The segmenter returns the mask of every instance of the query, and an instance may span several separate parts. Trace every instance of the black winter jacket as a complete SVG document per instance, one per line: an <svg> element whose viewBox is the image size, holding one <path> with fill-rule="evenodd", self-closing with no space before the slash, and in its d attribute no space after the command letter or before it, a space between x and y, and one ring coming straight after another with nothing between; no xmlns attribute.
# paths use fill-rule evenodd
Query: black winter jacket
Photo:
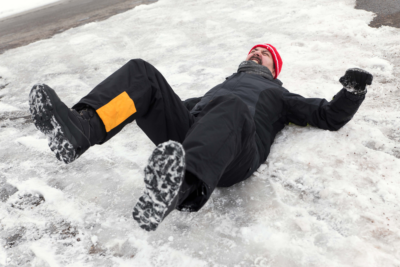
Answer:
<svg viewBox="0 0 400 267"><path fill-rule="evenodd" d="M283 129L285 124L292 123L301 126L311 125L326 130L336 131L346 124L354 115L366 96L354 95L343 89L334 96L333 100L329 102L325 99L313 98L305 98L297 94L291 93L283 87L280 80L270 80L259 75L242 72L238 72L230 76L222 83L216 86L206 93L203 97L197 98L192 98L184 101L184 104L192 114L196 116L212 99L218 96L231 94L240 98L248 107L253 117L256 128L256 139L260 163L264 162L267 158L272 144L277 133Z"/></svg>

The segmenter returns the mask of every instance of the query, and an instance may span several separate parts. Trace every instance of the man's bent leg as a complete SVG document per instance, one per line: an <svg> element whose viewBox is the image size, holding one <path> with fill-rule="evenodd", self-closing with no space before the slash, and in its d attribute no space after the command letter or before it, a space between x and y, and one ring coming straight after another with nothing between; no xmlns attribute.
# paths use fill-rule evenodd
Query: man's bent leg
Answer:
<svg viewBox="0 0 400 267"><path fill-rule="evenodd" d="M195 122L189 131L186 138L182 144L186 153L186 170L202 181L202 186L199 186L197 191L188 196L177 208L182 210L197 211L206 203L214 189L218 186L228 186L244 180L251 175L247 175L253 171L250 169L258 163L258 154L255 141L255 126L248 107L239 99L234 96L222 96L214 99L210 102L198 116ZM229 173L229 178L224 174Z"/></svg>
<svg viewBox="0 0 400 267"><path fill-rule="evenodd" d="M125 125L136 119L138 124L156 145L169 140L181 142L193 121L193 117L182 104L180 98L175 94L162 75L151 65L142 60L138 59L130 61L97 86L71 109L63 103L52 89L45 85L38 85L33 87L30 96L30 104L32 116L36 127L48 136L50 148L56 153L57 158L67 163L72 162L87 150L90 146L107 141L120 131Z"/></svg>

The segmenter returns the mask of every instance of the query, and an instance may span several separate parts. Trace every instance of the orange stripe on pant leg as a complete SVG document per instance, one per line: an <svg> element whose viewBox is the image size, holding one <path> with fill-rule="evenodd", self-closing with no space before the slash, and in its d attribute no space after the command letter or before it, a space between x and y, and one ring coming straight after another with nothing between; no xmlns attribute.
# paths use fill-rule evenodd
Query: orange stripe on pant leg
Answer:
<svg viewBox="0 0 400 267"><path fill-rule="evenodd" d="M119 125L136 112L136 108L134 102L125 91L113 99L105 105L98 109L96 111L102 120L105 126L107 132L109 132L113 129Z"/></svg>

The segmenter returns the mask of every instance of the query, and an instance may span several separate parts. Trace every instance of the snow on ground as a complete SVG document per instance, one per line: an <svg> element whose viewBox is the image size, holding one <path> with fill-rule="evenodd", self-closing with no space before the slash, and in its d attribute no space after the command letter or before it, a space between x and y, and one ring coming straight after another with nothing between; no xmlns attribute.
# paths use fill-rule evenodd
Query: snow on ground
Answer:
<svg viewBox="0 0 400 267"><path fill-rule="evenodd" d="M155 4L142 6L98 23L92 23L67 31L52 38L0 54L0 199L0 266L284 266L386 266L400 266L400 120L399 103L400 30L391 27L371 28L367 26L373 17L372 13L354 9L354 0L254 0L250 1L232 0L161 0ZM277 137L269 158L249 180L226 189L217 189L205 207L198 213L173 212L155 232L148 233L140 229L131 218L131 211L143 188L143 169L154 146L133 122L105 145L93 147L73 164L65 165L57 161L46 145L45 137L32 125L28 111L28 95L31 87L39 81L49 84L68 105L73 105L97 84L131 58L142 58L153 64L162 72L181 98L200 96L233 72L252 46L261 42L270 42L278 48L284 61L281 79L287 89L307 97L331 98L341 87L338 80L348 67L362 67L375 75L366 100L352 121L336 133L308 127L287 126Z"/></svg>
<svg viewBox="0 0 400 267"><path fill-rule="evenodd" d="M24 12L33 9L50 4L60 1L61 0L15 0L11 1L7 0L1 0L0 3L0 18L8 17L9 16Z"/></svg>

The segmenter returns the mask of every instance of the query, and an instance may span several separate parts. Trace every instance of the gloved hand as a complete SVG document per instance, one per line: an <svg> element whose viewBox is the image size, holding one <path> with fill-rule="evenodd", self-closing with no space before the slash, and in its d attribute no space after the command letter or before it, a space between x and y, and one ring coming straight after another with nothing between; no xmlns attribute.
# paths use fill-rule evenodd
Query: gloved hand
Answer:
<svg viewBox="0 0 400 267"><path fill-rule="evenodd" d="M366 71L358 68L353 68L347 70L344 76L341 77L339 81L343 85L346 90L352 93L357 95L361 95L366 94L367 90L366 89L366 85L372 85L373 75Z"/></svg>

